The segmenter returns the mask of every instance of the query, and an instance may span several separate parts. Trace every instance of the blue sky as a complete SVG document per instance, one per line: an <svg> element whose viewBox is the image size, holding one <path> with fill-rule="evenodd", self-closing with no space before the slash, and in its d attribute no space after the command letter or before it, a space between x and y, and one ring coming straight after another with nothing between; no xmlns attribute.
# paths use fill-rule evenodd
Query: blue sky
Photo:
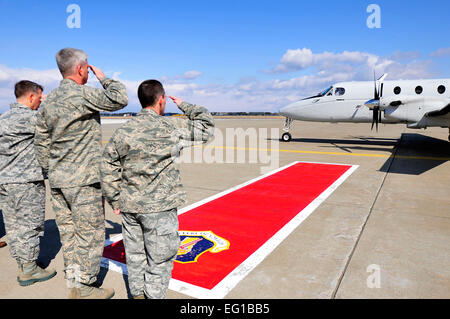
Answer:
<svg viewBox="0 0 450 319"><path fill-rule="evenodd" d="M447 35L450 30L450 1L441 0L417 1L272 1L96 1L22 1L0 0L0 113L13 101L12 86L15 81L25 77L43 83L48 90L59 85L54 56L59 49L70 46L83 49L88 53L90 62L126 84L130 95L129 111L139 110L135 89L141 81L151 78L162 79L167 92L216 111L276 111L285 104L318 91L335 80L370 80L374 67L378 73L390 72L389 79L410 78L450 77L450 48ZM369 29L365 23L369 15L365 8L375 2L381 9L381 29ZM65 10L72 2L81 8L81 28L69 29L65 23L69 15ZM168 111L176 111L174 104L168 104Z"/></svg>

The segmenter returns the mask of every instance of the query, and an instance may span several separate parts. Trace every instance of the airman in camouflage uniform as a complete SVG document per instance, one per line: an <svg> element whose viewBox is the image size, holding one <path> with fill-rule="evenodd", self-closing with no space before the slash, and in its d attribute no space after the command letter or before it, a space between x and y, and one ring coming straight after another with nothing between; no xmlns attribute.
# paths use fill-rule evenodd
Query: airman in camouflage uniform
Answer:
<svg viewBox="0 0 450 319"><path fill-rule="evenodd" d="M62 244L66 279L70 289L69 298L111 298L114 294L113 289L103 289L94 287L100 267L105 238L104 210L99 171L102 144L101 139L100 111L113 111L121 109L127 105L128 101L126 89L122 83L105 77L102 71L87 63L87 55L81 50L69 48L59 51L56 57L59 68L64 78L58 87L49 94L38 115L36 130L35 145L38 161L48 174L51 191L51 197ZM103 89L84 86L87 81L90 67L102 85Z"/></svg>
<svg viewBox="0 0 450 319"><path fill-rule="evenodd" d="M166 96L161 83L155 80L149 80L142 83L137 91L143 109L138 115L116 130L104 151L104 159L101 166L104 194L116 214L122 214L122 229L128 272L128 278L131 294L136 298L165 298L180 241L178 233L178 219L177 210L185 201L185 195L180 180L179 164L175 161L181 149L196 140L204 143L213 135L214 121L208 110L202 107L184 102L177 98L171 97L188 118L163 116L166 102Z"/></svg>
<svg viewBox="0 0 450 319"><path fill-rule="evenodd" d="M9 241L10 254L16 260L19 267L19 273L17 279L20 285L25 286L52 278L57 273L53 270L45 270L39 267L36 263L39 253L40 238L44 233L45 205L45 188L43 172L36 159L33 142L34 140L37 110L41 102L43 87L33 82L24 80L15 84L15 94L18 102L11 104L11 109L0 116L0 207L3 212L5 227Z"/></svg>

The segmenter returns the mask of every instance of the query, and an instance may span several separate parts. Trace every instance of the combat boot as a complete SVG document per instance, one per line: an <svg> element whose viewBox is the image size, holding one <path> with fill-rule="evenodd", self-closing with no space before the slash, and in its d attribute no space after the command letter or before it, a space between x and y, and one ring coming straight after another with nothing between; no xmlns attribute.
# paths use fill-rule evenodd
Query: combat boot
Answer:
<svg viewBox="0 0 450 319"><path fill-rule="evenodd" d="M48 280L52 278L56 275L56 271L53 269L46 270L41 268L34 262L23 263L19 268L19 273L17 279L20 286L28 286L33 284L36 282L42 282Z"/></svg>
<svg viewBox="0 0 450 319"><path fill-rule="evenodd" d="M114 296L115 292L114 289L110 289L98 288L92 286L84 285L83 284L76 288L71 288L69 294L69 299L110 299Z"/></svg>

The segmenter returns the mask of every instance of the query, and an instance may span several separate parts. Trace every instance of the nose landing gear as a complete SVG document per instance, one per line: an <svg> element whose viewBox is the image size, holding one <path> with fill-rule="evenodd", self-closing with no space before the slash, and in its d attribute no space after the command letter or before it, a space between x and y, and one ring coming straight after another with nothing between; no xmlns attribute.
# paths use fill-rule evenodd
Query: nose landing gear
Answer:
<svg viewBox="0 0 450 319"><path fill-rule="evenodd" d="M284 126L283 131L285 131L285 133L283 133L281 139L283 140L281 141L287 142L291 141L292 137L290 133L289 132L291 124L293 120L289 118L286 118Z"/></svg>
<svg viewBox="0 0 450 319"><path fill-rule="evenodd" d="M292 137L290 133L289 132L285 132L287 133L282 134L282 139L284 142L288 142L291 141Z"/></svg>

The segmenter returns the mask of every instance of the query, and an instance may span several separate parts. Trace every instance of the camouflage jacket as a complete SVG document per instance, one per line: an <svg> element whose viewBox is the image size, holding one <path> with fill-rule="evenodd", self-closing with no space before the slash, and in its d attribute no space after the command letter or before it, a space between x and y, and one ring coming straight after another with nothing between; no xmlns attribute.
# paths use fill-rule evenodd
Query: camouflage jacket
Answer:
<svg viewBox="0 0 450 319"><path fill-rule="evenodd" d="M10 109L0 116L0 184L19 183L25 183L45 180L43 172L36 158L33 142L34 141L37 111L34 111L30 108L22 104L16 103L12 103Z"/></svg>
<svg viewBox="0 0 450 319"><path fill-rule="evenodd" d="M104 77L100 81L105 90L79 84L69 79L62 80L59 87L52 91L42 104L37 117L35 144L37 159L48 175L50 186L54 188L63 188L89 185L100 182L99 168L101 157L102 144L100 118L100 111L112 111L119 110L127 105L128 99L125 86L120 82Z"/></svg>
<svg viewBox="0 0 450 319"><path fill-rule="evenodd" d="M182 189L180 178L179 165L177 159L182 148L192 145L196 141L206 143L214 133L214 121L208 110L202 107L183 102L179 108L184 111L187 118L160 116L155 111L148 109L142 109L135 118L131 119L115 132L105 148L101 168L104 195L114 209L120 208L123 213L148 213L164 211L180 207L185 201L185 193Z"/></svg>

